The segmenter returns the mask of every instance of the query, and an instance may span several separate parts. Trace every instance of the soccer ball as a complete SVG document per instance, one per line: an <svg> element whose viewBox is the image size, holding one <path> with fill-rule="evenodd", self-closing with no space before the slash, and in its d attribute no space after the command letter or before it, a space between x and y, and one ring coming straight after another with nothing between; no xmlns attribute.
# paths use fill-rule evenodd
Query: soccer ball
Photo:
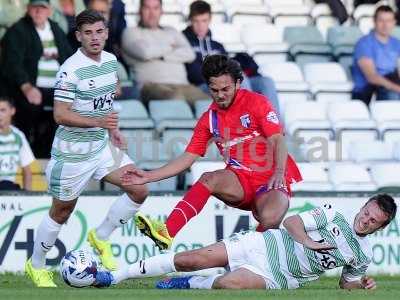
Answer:
<svg viewBox="0 0 400 300"><path fill-rule="evenodd" d="M93 284L95 280L98 268L98 263L94 256L89 252L85 250L72 250L74 251L67 252L61 261L60 266L60 273L65 283L72 287L80 288L89 286Z"/></svg>

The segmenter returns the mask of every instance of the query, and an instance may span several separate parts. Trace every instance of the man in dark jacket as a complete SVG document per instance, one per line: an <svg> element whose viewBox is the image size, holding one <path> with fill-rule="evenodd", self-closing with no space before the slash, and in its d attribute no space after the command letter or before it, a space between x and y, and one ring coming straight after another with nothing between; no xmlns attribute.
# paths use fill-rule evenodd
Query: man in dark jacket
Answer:
<svg viewBox="0 0 400 300"><path fill-rule="evenodd" d="M196 54L195 60L191 63L186 63L187 74L189 82L197 86L208 94L208 87L202 75L201 70L202 63L205 56L215 54L228 54L222 44L212 39L211 32L209 28L211 20L211 6L205 1L199 0L193 2L190 6L189 19L191 23L183 32L193 48ZM258 67L254 60L246 53L238 53L235 58L241 65L245 75L242 83L242 87L262 94L268 98L272 103L276 111L279 113L279 105L276 90L273 81L269 77L261 76L257 71Z"/></svg>
<svg viewBox="0 0 400 300"><path fill-rule="evenodd" d="M51 111L53 104L53 88L58 68L72 53L65 34L57 24L49 19L51 8L48 0L30 0L27 9L26 15L8 29L2 40L1 47L0 72L2 93L13 98L16 104L17 112L15 121L18 128L22 130L32 144L35 156L40 158L49 157L52 139L54 135L55 127Z"/></svg>

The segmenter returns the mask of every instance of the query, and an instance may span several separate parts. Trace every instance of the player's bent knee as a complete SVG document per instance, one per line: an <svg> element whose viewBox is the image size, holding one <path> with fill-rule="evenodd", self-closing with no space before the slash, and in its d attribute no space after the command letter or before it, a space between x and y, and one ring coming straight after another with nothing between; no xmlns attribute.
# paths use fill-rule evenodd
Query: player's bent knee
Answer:
<svg viewBox="0 0 400 300"><path fill-rule="evenodd" d="M199 181L205 185L212 191L214 190L217 184L218 178L216 172L204 172L199 179Z"/></svg>

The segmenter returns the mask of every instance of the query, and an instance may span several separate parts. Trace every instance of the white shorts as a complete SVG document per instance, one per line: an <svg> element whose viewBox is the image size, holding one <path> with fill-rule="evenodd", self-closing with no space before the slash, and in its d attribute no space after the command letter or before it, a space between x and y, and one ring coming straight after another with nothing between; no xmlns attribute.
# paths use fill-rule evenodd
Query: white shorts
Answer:
<svg viewBox="0 0 400 300"><path fill-rule="evenodd" d="M270 271L267 259L266 252L267 251L264 238L262 233L250 231L248 232L235 234L231 237L223 240L225 245L228 257L229 268L231 272L241 268L246 269L258 275L263 277L266 283L266 289L275 289L279 288L274 279L271 271Z"/></svg>
<svg viewBox="0 0 400 300"><path fill-rule="evenodd" d="M82 162L67 162L51 159L48 164L46 170L46 177L49 184L49 191L52 195L55 198L62 201L69 201L77 198L82 192L91 178L96 180L100 180L110 173L129 164L133 164L133 161L121 150L108 143L105 148L92 158L89 159Z"/></svg>

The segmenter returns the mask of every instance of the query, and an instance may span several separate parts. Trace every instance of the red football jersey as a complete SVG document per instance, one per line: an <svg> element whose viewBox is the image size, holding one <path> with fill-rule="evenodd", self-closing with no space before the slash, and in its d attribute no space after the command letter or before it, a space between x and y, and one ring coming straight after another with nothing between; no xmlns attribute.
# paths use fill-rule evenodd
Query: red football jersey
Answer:
<svg viewBox="0 0 400 300"><path fill-rule="evenodd" d="M268 174L272 174L275 167L272 145L267 142L267 138L275 134L283 134L283 130L276 113L271 104L264 96L241 88L237 93L231 106L226 109L221 109L213 102L205 113L200 118L194 130L194 133L186 151L197 155L204 156L206 152L209 141L213 140L217 146L226 163L232 168L253 172ZM290 155L287 160L286 173L286 177L292 182L296 182L301 180L301 176L296 165Z"/></svg>

